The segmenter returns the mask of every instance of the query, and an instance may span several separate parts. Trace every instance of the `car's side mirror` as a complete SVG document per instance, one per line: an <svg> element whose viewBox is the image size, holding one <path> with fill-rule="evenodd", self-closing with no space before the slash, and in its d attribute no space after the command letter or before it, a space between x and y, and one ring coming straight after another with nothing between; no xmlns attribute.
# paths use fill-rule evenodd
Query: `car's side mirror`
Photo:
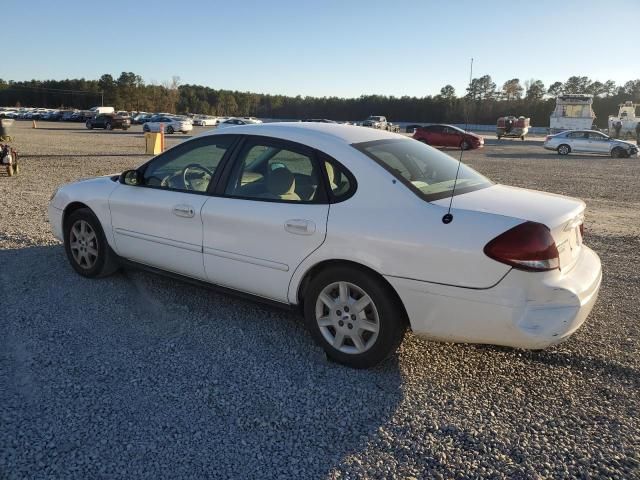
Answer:
<svg viewBox="0 0 640 480"><path fill-rule="evenodd" d="M132 186L137 186L142 184L142 176L138 170L128 170L121 173L119 179L119 183Z"/></svg>

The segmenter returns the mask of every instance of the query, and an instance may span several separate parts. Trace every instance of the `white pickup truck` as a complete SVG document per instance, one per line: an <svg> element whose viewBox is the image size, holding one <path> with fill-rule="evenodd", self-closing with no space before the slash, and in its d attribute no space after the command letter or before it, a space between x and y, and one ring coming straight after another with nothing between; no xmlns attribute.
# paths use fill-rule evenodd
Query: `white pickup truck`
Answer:
<svg viewBox="0 0 640 480"><path fill-rule="evenodd" d="M399 132L399 126L387 121L386 117L382 116L369 116L366 120L362 122L362 126L368 127L395 132Z"/></svg>

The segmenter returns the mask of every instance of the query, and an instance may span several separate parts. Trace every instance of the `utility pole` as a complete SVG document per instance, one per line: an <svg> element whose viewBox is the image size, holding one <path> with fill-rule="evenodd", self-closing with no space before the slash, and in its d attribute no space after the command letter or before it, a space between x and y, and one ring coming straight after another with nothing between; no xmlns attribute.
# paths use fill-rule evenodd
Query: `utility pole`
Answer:
<svg viewBox="0 0 640 480"><path fill-rule="evenodd" d="M99 93L101 93L101 106L104 106L104 92L103 90Z"/></svg>

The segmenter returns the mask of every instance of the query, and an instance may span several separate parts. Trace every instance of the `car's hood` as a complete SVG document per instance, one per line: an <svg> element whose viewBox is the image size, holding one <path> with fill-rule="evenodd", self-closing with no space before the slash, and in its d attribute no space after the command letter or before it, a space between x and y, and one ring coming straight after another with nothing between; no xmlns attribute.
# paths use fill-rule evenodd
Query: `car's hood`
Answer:
<svg viewBox="0 0 640 480"><path fill-rule="evenodd" d="M471 192L455 196L452 204L453 208L500 215L514 218L542 223L551 229L574 218L584 210L585 206L583 201L575 198L532 190L502 185L492 185L492 186ZM432 203L448 207L450 198L448 197Z"/></svg>
<svg viewBox="0 0 640 480"><path fill-rule="evenodd" d="M612 142L613 144L621 146L630 147L636 147L636 144L630 142L617 139L613 139Z"/></svg>

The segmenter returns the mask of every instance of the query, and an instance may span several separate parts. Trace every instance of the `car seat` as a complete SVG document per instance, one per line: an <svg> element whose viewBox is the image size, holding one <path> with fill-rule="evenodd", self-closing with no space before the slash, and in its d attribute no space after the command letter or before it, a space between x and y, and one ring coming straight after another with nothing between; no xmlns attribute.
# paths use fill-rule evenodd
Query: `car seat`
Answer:
<svg viewBox="0 0 640 480"><path fill-rule="evenodd" d="M294 200L299 201L301 200L299 196L295 191L295 178L292 172L287 167L282 167L268 172L266 185L267 193L263 198L270 198L286 200Z"/></svg>

